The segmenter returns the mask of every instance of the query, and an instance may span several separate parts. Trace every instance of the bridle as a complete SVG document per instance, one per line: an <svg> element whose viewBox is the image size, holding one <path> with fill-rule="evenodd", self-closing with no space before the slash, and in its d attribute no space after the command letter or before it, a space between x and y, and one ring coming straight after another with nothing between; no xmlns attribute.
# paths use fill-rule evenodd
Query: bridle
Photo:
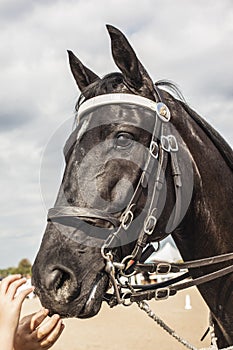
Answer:
<svg viewBox="0 0 233 350"><path fill-rule="evenodd" d="M145 263L146 259L156 250L147 240L155 230L158 218L158 205L165 180L165 173L169 160L172 172L175 197L175 207L173 214L171 227L176 227L180 221L181 209L181 198L182 176L177 156L179 149L177 139L171 131L170 119L171 115L167 106L162 102L156 102L138 95L114 93L94 97L86 101L79 107L78 116L80 120L88 112L101 106L115 104L130 104L146 108L154 113L154 125L148 150L148 156L133 194L126 208L118 220L111 214L106 214L100 210L70 206L56 207L49 210L48 215L48 220L62 223L68 226L75 226L75 220L90 220L100 219L109 223L114 229L106 238L101 248L101 254L105 261L105 271L109 276L113 289L113 293L105 295L104 299L111 307L118 304L129 305L134 302L139 302L143 300L157 299L165 299L174 294L178 291L189 287L210 281L219 277L233 272L233 265L229 266L197 278L180 283L183 280L189 278L189 273L185 272L181 276L173 278L168 281L147 286L141 285L132 285L131 277L143 271L165 274L169 272L178 272L184 269L190 269L228 261L233 259L233 253L225 254L209 258L177 264L173 264L165 262L156 262L152 264ZM135 218L135 211L137 207L137 202L143 190L149 187L153 189L146 208L140 215L140 225L136 242L130 255L125 256L121 262L115 261L112 249L120 244L122 236L126 235ZM124 276L124 282L121 281Z"/></svg>

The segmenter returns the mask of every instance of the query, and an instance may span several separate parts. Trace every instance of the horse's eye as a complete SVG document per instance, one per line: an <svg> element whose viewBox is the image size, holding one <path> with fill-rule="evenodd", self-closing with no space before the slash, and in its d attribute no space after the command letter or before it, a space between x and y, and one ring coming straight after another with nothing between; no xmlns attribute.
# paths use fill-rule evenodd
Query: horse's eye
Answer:
<svg viewBox="0 0 233 350"><path fill-rule="evenodd" d="M116 137L116 146L122 148L126 148L131 146L133 142L134 138L132 134L126 132L123 132L119 133Z"/></svg>

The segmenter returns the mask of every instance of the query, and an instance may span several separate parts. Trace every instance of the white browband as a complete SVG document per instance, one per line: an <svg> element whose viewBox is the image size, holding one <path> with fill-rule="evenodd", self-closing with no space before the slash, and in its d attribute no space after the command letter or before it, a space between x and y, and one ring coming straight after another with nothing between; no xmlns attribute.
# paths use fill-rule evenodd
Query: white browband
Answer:
<svg viewBox="0 0 233 350"><path fill-rule="evenodd" d="M88 100L82 103L79 108L78 113L78 118L80 119L84 113L89 112L94 108L106 105L113 104L131 104L147 108L157 113L158 116L165 122L169 121L170 117L170 112L166 105L161 102L157 103L147 98L137 95L122 93L113 93L111 94L99 95ZM165 115L164 113L164 109L166 110ZM163 111L161 114L161 108Z"/></svg>

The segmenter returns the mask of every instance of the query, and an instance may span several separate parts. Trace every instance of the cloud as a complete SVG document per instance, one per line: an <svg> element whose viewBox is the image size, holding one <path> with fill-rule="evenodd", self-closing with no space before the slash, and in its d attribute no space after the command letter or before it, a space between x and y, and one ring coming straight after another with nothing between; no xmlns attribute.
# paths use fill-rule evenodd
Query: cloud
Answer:
<svg viewBox="0 0 233 350"><path fill-rule="evenodd" d="M58 142L50 143L51 137L60 125L69 118L73 118L74 107L78 93L68 65L66 49L72 49L81 60L98 74L102 75L117 70L110 53L110 43L105 24L108 23L120 28L126 35L154 80L165 78L177 82L189 103L215 127L233 145L233 120L232 85L233 79L232 58L233 12L231 0L223 0L219 2L197 0L192 2L168 0L146 0L135 5L135 0L101 0L97 2L93 0L59 0L55 1L3 0L0 5L0 17L1 25L0 38L1 44L0 67L1 72L0 115L0 162L1 166L0 203L1 207L0 234L0 267L15 264L23 257L28 257L32 260L38 248L46 220L46 213L41 200L39 179L44 150L49 141L50 153L43 164L54 164L49 170L43 169L43 189L47 192L46 203L50 204L55 197L61 174L59 169L55 180L56 167L62 168L61 151L62 145L71 128L71 121ZM54 154L56 146L59 150L55 161ZM48 179L46 186L46 175Z"/></svg>

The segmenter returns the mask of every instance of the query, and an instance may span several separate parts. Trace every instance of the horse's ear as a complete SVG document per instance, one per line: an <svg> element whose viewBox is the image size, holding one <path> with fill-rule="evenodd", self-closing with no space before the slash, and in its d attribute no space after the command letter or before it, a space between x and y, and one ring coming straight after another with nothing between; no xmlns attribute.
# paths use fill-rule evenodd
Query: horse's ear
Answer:
<svg viewBox="0 0 233 350"><path fill-rule="evenodd" d="M122 32L116 28L110 25L106 25L107 29L109 33L111 40L112 54L115 62L118 67L121 71L128 85L136 90L138 90L142 88L146 88L150 90L150 91L154 90L153 83L145 68L144 67L137 57L135 52Z"/></svg>
<svg viewBox="0 0 233 350"><path fill-rule="evenodd" d="M76 57L72 51L68 50L67 50L69 58L69 62L72 73L77 84L81 92L83 92L87 86L88 86L99 78L97 75L88 68L82 64L82 62Z"/></svg>

